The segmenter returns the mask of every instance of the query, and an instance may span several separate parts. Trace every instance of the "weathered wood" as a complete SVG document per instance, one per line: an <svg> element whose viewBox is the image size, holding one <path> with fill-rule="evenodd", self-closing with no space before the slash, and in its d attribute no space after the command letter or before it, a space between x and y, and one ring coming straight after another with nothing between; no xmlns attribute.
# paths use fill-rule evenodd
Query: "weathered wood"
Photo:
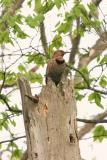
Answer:
<svg viewBox="0 0 107 160"><path fill-rule="evenodd" d="M60 85L56 87L51 80L48 84L49 85L44 86L39 96L39 103L34 103L24 95L30 95L31 97L31 92L30 87L28 83L25 79L21 78L19 80L19 85L21 93L24 119L27 141L28 159L31 160L80 160L79 147L78 140L76 132L77 129L76 124L76 110L75 99L73 95L72 82L66 79L63 83L60 83Z"/></svg>

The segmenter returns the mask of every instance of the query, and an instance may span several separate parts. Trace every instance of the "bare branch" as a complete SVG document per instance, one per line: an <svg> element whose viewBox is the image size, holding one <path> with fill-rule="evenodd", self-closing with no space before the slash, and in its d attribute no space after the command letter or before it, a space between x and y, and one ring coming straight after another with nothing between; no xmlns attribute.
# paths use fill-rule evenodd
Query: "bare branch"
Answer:
<svg viewBox="0 0 107 160"><path fill-rule="evenodd" d="M2 141L0 141L0 144L13 142L14 141L18 140L22 138L26 138L25 134L24 136L21 136L10 139Z"/></svg>
<svg viewBox="0 0 107 160"><path fill-rule="evenodd" d="M81 35L79 34L77 34L77 36L73 38L72 33L72 31L70 31L71 33L70 34L70 38L72 45L72 47L69 59L69 63L74 64L75 62L75 56L78 52L79 42L80 44ZM79 17L76 21L77 27L76 28L78 32L78 28L80 27L80 19Z"/></svg>
<svg viewBox="0 0 107 160"><path fill-rule="evenodd" d="M93 120L85 119L77 118L75 119L79 122L90 123L98 124L99 123L107 123L107 120L106 119L102 120Z"/></svg>
<svg viewBox="0 0 107 160"><path fill-rule="evenodd" d="M86 66L94 59L98 56L105 50L107 49L107 32L103 32L105 33L102 33L101 37L96 41L95 45L93 45L89 52L89 56L88 54L87 57L83 58L85 57L80 58L79 67L79 68L82 67Z"/></svg>
<svg viewBox="0 0 107 160"><path fill-rule="evenodd" d="M71 53L69 59L69 63L74 64L75 60L75 57L78 52L79 45L81 38L81 36L78 31L79 28L83 28L84 32L86 27L84 24L80 24L80 18L77 18L76 23L76 29L78 34L73 38L72 33L72 29L70 32L70 39L72 44L72 48ZM97 8L102 0L92 0L92 1L95 5ZM101 29L100 28L96 31L99 32L101 35ZM90 13L89 12L89 17L92 18L92 14Z"/></svg>
<svg viewBox="0 0 107 160"><path fill-rule="evenodd" d="M90 53L85 56L84 55L80 58L78 66L78 69L88 66L89 63L104 52L107 48L107 32L103 32L101 36L100 37L96 42L91 48L89 52ZM82 80L81 76L80 78L77 78L76 77L78 77L78 72L75 77L75 83L76 84L81 82Z"/></svg>
<svg viewBox="0 0 107 160"><path fill-rule="evenodd" d="M40 25L40 32L42 45L45 53L46 57L48 57L48 44L47 46L48 42L47 44L47 37L46 36L44 23L43 21Z"/></svg>
<svg viewBox="0 0 107 160"><path fill-rule="evenodd" d="M81 140L85 140L92 139L98 137L103 137L104 138L105 137L106 139L107 135L107 134L101 134L103 135L99 135L88 137L80 139Z"/></svg>
<svg viewBox="0 0 107 160"><path fill-rule="evenodd" d="M92 123L90 124L86 124L82 127L78 133L78 136L80 140L84 135L88 133L95 127L96 123ZM96 120L100 121L104 119L107 115L107 110L105 111L104 112L99 114L95 116L94 115L93 121Z"/></svg>
<svg viewBox="0 0 107 160"><path fill-rule="evenodd" d="M86 84L87 85L82 86L78 84L81 84L79 83L73 87L76 89L83 89L81 90L86 89L97 92L101 94L107 95L107 91L97 89L97 88L92 87L86 77L80 70L75 68L75 67L68 65L66 66L71 69L72 69L77 72L80 76L78 76L79 79L83 79Z"/></svg>
<svg viewBox="0 0 107 160"><path fill-rule="evenodd" d="M5 84L4 83L3 88L11 88L17 85L17 83L15 82L12 84ZM1 88L1 84L0 86Z"/></svg>

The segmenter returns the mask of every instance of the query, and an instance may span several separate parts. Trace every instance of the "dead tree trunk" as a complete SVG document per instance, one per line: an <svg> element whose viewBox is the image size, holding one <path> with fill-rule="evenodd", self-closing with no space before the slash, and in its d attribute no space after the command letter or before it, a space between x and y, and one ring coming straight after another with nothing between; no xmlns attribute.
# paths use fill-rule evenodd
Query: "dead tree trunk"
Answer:
<svg viewBox="0 0 107 160"><path fill-rule="evenodd" d="M75 99L73 95L73 92L72 85L71 81L67 80L62 84L56 87L53 83L54 82L49 82L49 84L43 87L43 88L39 96L39 102L37 103L32 102L26 95L32 96L31 95L31 91L30 87L28 83L24 78L20 78L19 81L19 86L21 94L22 100L23 113L25 126L27 141L27 145L28 159L31 160L80 160L79 146L78 141L77 135L76 116L76 110Z"/></svg>

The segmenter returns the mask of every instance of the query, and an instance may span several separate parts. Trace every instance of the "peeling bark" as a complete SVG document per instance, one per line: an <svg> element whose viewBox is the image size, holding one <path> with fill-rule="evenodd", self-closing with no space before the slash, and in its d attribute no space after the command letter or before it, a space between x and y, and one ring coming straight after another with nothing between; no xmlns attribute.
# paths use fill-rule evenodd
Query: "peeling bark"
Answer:
<svg viewBox="0 0 107 160"><path fill-rule="evenodd" d="M51 80L42 90L39 97L39 103L34 103L29 99L25 96L26 94L31 96L31 92L30 87L28 83L25 79L21 78L19 80L19 85L21 93L24 119L26 133L27 141L28 159L31 160L80 160L79 146L78 141L77 135L76 116L76 108L75 99L73 95L72 82L68 80L67 80L62 83L57 87L56 87Z"/></svg>

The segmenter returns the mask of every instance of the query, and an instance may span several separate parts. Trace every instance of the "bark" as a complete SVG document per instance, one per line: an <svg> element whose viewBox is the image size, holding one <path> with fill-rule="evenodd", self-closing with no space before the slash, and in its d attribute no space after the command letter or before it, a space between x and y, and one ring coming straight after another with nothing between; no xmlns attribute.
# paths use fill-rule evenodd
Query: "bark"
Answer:
<svg viewBox="0 0 107 160"><path fill-rule="evenodd" d="M21 8L23 3L24 3L25 0L16 0L9 8L5 8L2 12L1 17L8 13L9 16L13 16L16 12L17 10ZM6 29L6 28L5 27L5 29Z"/></svg>
<svg viewBox="0 0 107 160"><path fill-rule="evenodd" d="M76 38L73 38L72 33L72 28L71 26L70 33L70 38L72 46L72 47L69 59L69 63L74 64L75 62L75 56L80 52L78 50L81 38L81 36L78 31L79 28L83 28L85 33L86 26L84 24L80 24L80 18L77 18L76 23L76 29L78 33L75 37ZM103 0L92 0L92 3L97 7L96 11L97 12L93 15L90 11L89 16L91 19L93 16L97 18L98 19L99 18L98 15L98 8L100 4L102 1ZM96 29L97 34L102 37L103 32L101 27L100 27ZM80 58L80 62L81 64L81 60ZM83 62L84 64L84 60L83 58ZM79 2L78 0L76 1ZM87 59L86 60L87 62Z"/></svg>
<svg viewBox="0 0 107 160"><path fill-rule="evenodd" d="M72 82L68 80L65 81L58 86L56 87L51 80L46 86L44 86L40 94L38 103L34 103L24 95L30 95L31 97L31 92L30 87L28 83L25 79L21 78L19 80L19 85L21 93L22 101L23 113L25 126L27 141L28 160L80 160L79 146L78 141L77 134L76 113L76 107L75 100L73 95Z"/></svg>
<svg viewBox="0 0 107 160"><path fill-rule="evenodd" d="M42 46L45 54L48 59L48 48L47 37L45 31L45 26L43 21L40 25L40 33Z"/></svg>

